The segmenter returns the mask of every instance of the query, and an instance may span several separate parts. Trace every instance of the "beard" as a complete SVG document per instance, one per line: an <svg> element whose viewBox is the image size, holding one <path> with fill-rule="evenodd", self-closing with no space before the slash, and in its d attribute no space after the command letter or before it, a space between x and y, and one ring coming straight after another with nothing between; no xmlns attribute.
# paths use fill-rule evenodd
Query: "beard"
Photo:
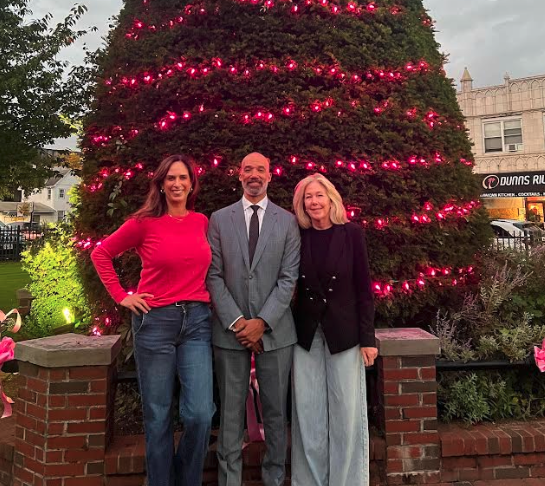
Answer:
<svg viewBox="0 0 545 486"><path fill-rule="evenodd" d="M242 184L244 192L248 194L253 197L260 196L266 194L268 186L268 181L257 181L253 181L243 182ZM251 182L259 182L259 185L250 185Z"/></svg>

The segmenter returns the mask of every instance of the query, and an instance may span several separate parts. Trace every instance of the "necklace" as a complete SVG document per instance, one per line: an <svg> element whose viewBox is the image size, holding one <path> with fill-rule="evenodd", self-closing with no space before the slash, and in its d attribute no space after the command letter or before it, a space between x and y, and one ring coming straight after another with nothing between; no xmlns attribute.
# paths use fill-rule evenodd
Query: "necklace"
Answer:
<svg viewBox="0 0 545 486"><path fill-rule="evenodd" d="M185 220L190 213L188 210L187 213L182 216L174 216L169 213L167 213L168 216L174 220L181 223L181 222L185 221Z"/></svg>

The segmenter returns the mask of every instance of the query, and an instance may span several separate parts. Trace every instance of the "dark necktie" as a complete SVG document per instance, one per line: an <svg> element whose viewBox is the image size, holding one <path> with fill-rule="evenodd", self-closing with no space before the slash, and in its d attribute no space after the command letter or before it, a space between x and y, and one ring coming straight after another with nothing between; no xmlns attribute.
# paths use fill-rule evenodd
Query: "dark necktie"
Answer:
<svg viewBox="0 0 545 486"><path fill-rule="evenodd" d="M256 205L252 205L251 207L253 211L250 221L249 230L249 252L250 266L252 263L259 236L259 225L258 210L260 206Z"/></svg>

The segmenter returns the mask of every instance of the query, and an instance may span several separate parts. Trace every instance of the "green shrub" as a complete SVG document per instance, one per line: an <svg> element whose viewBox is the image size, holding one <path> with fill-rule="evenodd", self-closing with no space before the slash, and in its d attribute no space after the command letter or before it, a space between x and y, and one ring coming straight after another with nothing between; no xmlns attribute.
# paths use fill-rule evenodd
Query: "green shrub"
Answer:
<svg viewBox="0 0 545 486"><path fill-rule="evenodd" d="M441 418L446 421L461 420L469 424L490 420L495 421L506 419L512 419L523 420L545 416L545 384L536 367L530 371L526 369L503 372L496 371L443 373L439 374L438 404Z"/></svg>
<svg viewBox="0 0 545 486"><path fill-rule="evenodd" d="M545 247L538 247L529 254L512 252L492 252L481 256L481 282L475 292L467 294L458 312L438 312L435 325L432 330L440 339L442 358L450 361L507 360L514 362L530 360L534 345L539 345L545 337L545 299L542 292L545 287ZM545 410L545 385L536 367L525 368L519 371L497 372L480 371L469 373L441 373L439 380L439 401L441 417L445 420L459 419L469 423L486 420L541 418Z"/></svg>
<svg viewBox="0 0 545 486"><path fill-rule="evenodd" d="M76 260L76 251L73 246L72 237L72 229L67 225L60 226L50 229L43 246L34 246L23 253L23 268L30 275L31 283L27 286L34 297L29 315L26 319L22 331L27 338L43 337L58 332L61 327L72 324L82 332L86 331L91 320L90 314L81 282Z"/></svg>

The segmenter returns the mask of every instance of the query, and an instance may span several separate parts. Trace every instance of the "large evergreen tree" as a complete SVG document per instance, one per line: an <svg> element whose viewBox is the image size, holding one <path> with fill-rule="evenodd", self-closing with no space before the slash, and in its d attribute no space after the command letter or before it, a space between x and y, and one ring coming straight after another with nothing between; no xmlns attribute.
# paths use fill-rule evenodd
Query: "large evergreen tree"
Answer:
<svg viewBox="0 0 545 486"><path fill-rule="evenodd" d="M100 65L100 79L83 143L85 151L85 184L81 189L81 209L77 227L80 247L88 249L120 225L140 205L147 190L149 174L167 154L188 153L202 166L202 191L197 208L207 214L240 198L236 166L246 153L257 150L271 158L274 175L269 197L289 209L295 184L311 172L322 171L336 184L349 208L352 219L366 226L379 313L378 324L415 324L411 319L439 303L445 292L468 281L474 255L488 238L486 216L478 204L479 187L472 173L471 150L451 81L446 78L431 22L420 0L381 0L367 4L343 0L204 0L190 3L186 0L127 0ZM89 265L84 265L88 292L102 321L117 316ZM137 269L134 258L127 256L119 263L126 286L134 285Z"/></svg>

